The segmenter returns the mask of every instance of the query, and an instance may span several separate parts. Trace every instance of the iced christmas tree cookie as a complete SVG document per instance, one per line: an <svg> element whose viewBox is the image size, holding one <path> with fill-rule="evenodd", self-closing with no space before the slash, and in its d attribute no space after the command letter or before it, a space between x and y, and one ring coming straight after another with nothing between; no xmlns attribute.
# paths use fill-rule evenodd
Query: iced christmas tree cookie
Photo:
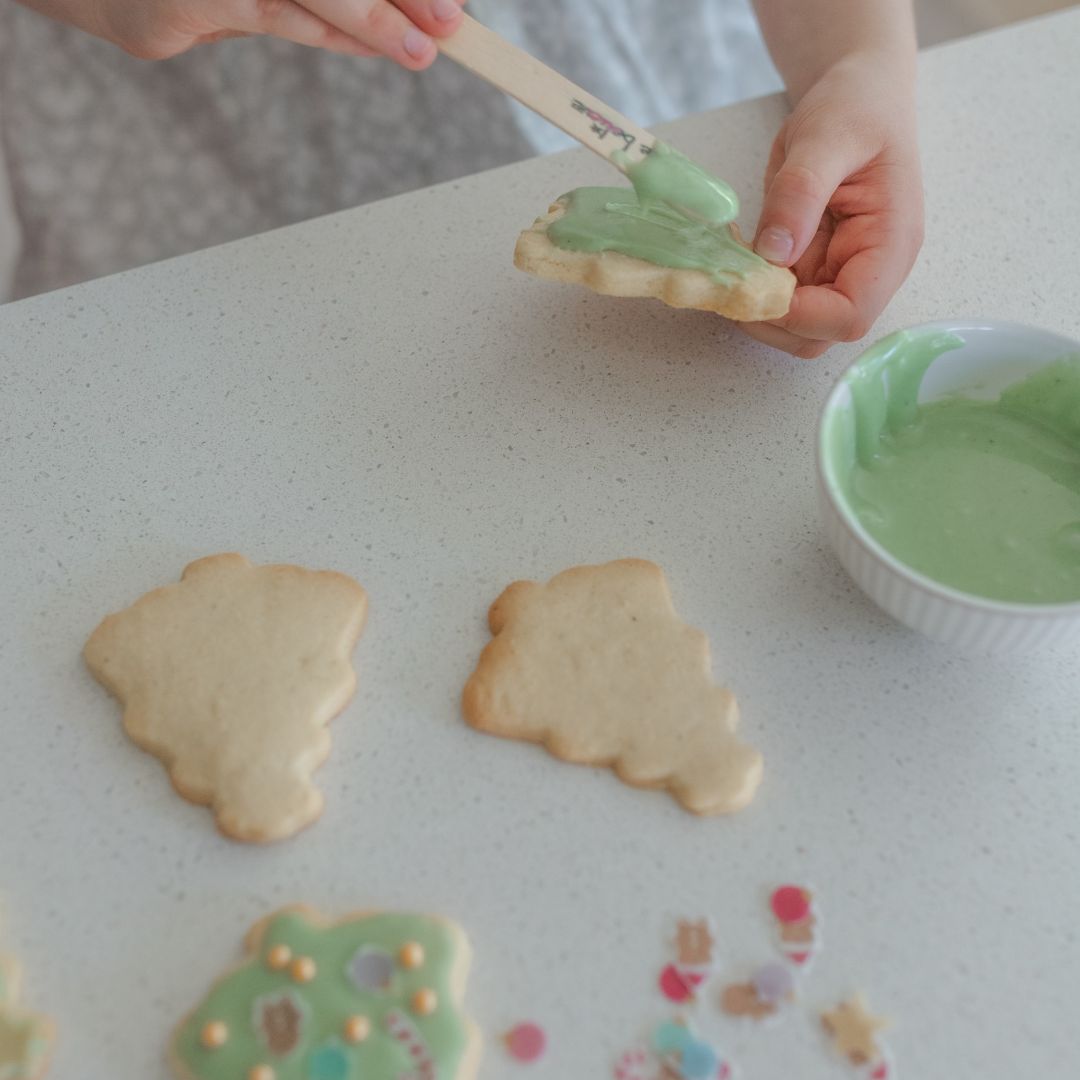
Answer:
<svg viewBox="0 0 1080 1080"><path fill-rule="evenodd" d="M453 924L436 917L386 912L355 914L331 922L309 908L285 908L256 924L246 940L247 959L220 979L174 1034L169 1058L180 1080L473 1080L480 1053L479 1032L462 1011L462 1001L469 963L469 948L463 935Z"/></svg>
<svg viewBox="0 0 1080 1080"><path fill-rule="evenodd" d="M54 1027L48 1018L23 1010L18 1004L19 968L14 960L0 955L0 1080L37 1080L45 1074L54 1041Z"/></svg>

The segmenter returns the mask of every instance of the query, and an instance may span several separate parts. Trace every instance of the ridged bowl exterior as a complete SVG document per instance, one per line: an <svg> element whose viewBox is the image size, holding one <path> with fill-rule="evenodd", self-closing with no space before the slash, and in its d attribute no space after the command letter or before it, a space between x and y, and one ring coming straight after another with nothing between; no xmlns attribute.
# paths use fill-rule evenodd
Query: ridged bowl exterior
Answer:
<svg viewBox="0 0 1080 1080"><path fill-rule="evenodd" d="M819 505L826 535L841 564L859 587L884 611L905 625L936 641L967 655L979 655L1026 652L1071 641L1080 642L1080 611L1070 604L1055 612L1034 612L1026 610L1012 610L1012 606L983 604L931 588L890 566L855 533L838 509L824 482L819 479Z"/></svg>
<svg viewBox="0 0 1080 1080"><path fill-rule="evenodd" d="M1006 603L971 596L932 581L905 566L879 546L861 527L829 483L823 435L829 410L842 407L846 399L842 377L825 405L818 442L818 501L825 532L841 563L858 586L887 614L931 639L967 655L1018 653L1074 642L1080 645L1080 602L1048 605ZM1080 351L1080 343L1040 330L992 320L974 320L962 324L944 322L913 328L917 330L954 330L970 341L964 351L981 348L983 343L998 349L1003 341L1027 340L1030 349L1049 358L1055 351Z"/></svg>

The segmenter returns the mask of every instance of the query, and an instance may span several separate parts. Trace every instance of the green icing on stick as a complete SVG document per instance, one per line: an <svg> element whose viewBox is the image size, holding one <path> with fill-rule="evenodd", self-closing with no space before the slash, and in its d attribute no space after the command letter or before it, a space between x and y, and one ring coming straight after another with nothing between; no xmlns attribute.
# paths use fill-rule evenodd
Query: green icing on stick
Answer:
<svg viewBox="0 0 1080 1080"><path fill-rule="evenodd" d="M196 1009L182 1022L173 1039L171 1059L182 1080L471 1080L479 1054L479 1033L460 1009L469 961L469 948L463 934L449 922L430 916L390 913L360 914L329 922L308 908L289 908L258 923L247 939L248 959L217 982Z"/></svg>

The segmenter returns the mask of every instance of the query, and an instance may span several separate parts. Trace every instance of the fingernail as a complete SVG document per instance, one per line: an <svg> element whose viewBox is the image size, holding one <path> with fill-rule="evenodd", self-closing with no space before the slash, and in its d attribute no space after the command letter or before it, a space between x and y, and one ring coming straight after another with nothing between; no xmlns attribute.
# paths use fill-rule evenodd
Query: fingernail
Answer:
<svg viewBox="0 0 1080 1080"><path fill-rule="evenodd" d="M767 261L779 264L786 264L791 258L794 248L794 238L789 230L779 227L771 226L764 229L758 237L755 244L755 251Z"/></svg>
<svg viewBox="0 0 1080 1080"><path fill-rule="evenodd" d="M403 39L403 46L406 53L411 57L418 60L425 59L434 47L432 39L426 34L415 27L410 27L406 32Z"/></svg>
<svg viewBox="0 0 1080 1080"><path fill-rule="evenodd" d="M454 0L432 0L431 11L436 19L442 21L450 21L456 18L460 14L461 10L460 5Z"/></svg>

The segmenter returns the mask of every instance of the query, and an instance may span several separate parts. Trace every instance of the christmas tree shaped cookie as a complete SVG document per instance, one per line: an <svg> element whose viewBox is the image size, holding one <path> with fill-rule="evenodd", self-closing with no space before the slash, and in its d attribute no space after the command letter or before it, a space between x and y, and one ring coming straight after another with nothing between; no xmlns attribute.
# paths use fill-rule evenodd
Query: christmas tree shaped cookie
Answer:
<svg viewBox="0 0 1080 1080"><path fill-rule="evenodd" d="M689 810L702 814L737 811L751 801L761 780L762 755L737 737L738 709L733 694L712 682L707 637L678 618L661 568L645 560L625 559L598 566L580 566L563 571L545 584L520 580L507 587L488 611L492 636L463 692L463 712L470 725L492 734L542 743L555 756L571 762L610 766L623 781L642 787L665 788Z"/></svg>
<svg viewBox="0 0 1080 1080"><path fill-rule="evenodd" d="M170 1059L180 1080L473 1080L481 1048L478 1031L461 1010L470 951L462 933L448 921L429 916L394 913L355 914L330 922L311 909L298 907L283 910L257 923L246 940L247 960L218 980L202 1002L180 1025L171 1044Z"/></svg>
<svg viewBox="0 0 1080 1080"><path fill-rule="evenodd" d="M54 1027L48 1018L23 1010L17 1003L18 994L19 970L14 960L0 955L0 1080L37 1080L46 1072L54 1038Z"/></svg>
<svg viewBox="0 0 1080 1080"><path fill-rule="evenodd" d="M180 582L151 591L126 610L107 617L92 634L83 652L92 674L124 704L124 728L134 741L163 761L178 792L190 801L211 806L222 831L236 839L260 842L288 837L318 817L324 800L310 778L329 753L328 721L348 703L357 683L349 658L363 628L367 602L363 588L343 574L291 566L255 566L240 554L222 554L194 561L184 571Z"/></svg>

